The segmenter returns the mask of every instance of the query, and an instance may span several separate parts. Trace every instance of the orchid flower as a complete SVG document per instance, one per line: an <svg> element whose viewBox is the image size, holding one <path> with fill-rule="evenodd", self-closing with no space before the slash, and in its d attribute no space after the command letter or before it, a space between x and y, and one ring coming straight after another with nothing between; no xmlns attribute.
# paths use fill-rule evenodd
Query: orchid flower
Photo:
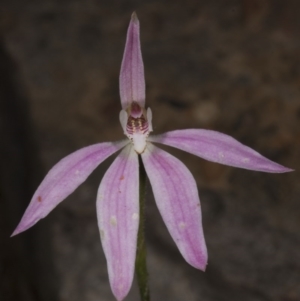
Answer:
<svg viewBox="0 0 300 301"><path fill-rule="evenodd" d="M120 113L120 122L123 130L128 139L118 142L108 142L95 144L81 149L67 156L57 163L48 173L36 191L21 221L13 233L15 235L26 230L43 218L87 179L94 169L107 158L118 151L122 150L104 175L99 187L97 197L97 216L101 240L107 262L109 278L112 290L117 300L123 300L130 288L133 280L139 222L139 155L142 160L152 188L156 203L169 232L182 255L187 262L194 267L204 271L207 263L207 250L202 227L200 202L196 183L191 173L181 161L152 143L164 144L183 150L210 161L246 169L274 173L283 173L291 170L268 159L229 136L212 130L196 129L177 130L154 136L148 135L153 131L152 124L152 113L150 108L145 109L145 91L144 70L140 45L139 30L139 22L134 12L128 29L126 44L120 74L120 94L122 109Z"/></svg>

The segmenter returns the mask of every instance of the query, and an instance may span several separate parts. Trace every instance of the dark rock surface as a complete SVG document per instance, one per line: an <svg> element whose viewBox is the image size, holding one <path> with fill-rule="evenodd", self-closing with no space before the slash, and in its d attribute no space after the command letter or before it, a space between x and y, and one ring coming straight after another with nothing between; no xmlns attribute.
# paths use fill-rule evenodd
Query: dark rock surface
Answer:
<svg viewBox="0 0 300 301"><path fill-rule="evenodd" d="M170 1L71 1L1 0L0 28L5 48L17 67L28 103L32 127L29 135L35 139L45 172L63 157L81 147L98 142L117 140L123 138L118 118L120 107L118 88L118 77L129 19L133 10L137 11L141 24L141 38L147 85L147 105L152 108L155 133L181 128L205 128L220 131L230 135L271 159L296 170L289 174L268 174L232 168L208 162L183 152L170 150L188 166L197 180L203 212L204 228L209 254L209 264L205 273L196 270L185 263L168 234L155 206L150 187L147 202L147 238L152 300L227 301L300 301L300 172L300 55L300 22L298 16L300 5L298 1L263 0L193 1L176 2ZM55 270L53 274L59 285L57 292L60 301L79 301L114 300L109 287L105 260L99 238L95 207L96 192L102 176L113 159L109 159L98 168L86 182L43 221L29 231L41 231L42 240L36 239L36 246L48 239L50 251L41 256L45 263L53 260ZM51 267L37 270L44 283L51 272ZM137 287L135 283L127 300L139 300ZM55 296L57 286L48 284L42 290ZM13 244L1 232L1 247ZM17 300L47 300L44 295ZM1 187L0 195L2 204L8 203ZM14 225L9 222L5 233L12 233ZM30 154L32 162L38 159L34 149ZM11 212L6 205L0 219ZM24 234L12 239L21 244ZM3 184L5 173L2 168L0 178ZM0 292L4 301L16 300L7 298ZM9 274L0 273L4 280ZM11 102L4 97L1 102ZM21 164L20 173L26 168ZM36 254L32 260L40 260ZM13 191L15 185L7 187Z"/></svg>
<svg viewBox="0 0 300 301"><path fill-rule="evenodd" d="M55 301L58 294L55 277L55 270L52 258L53 254L49 229L47 223L28 232L16 239L9 239L13 228L19 219L43 174L41 170L41 165L32 133L32 128L28 112L28 103L22 86L22 82L18 77L18 69L7 52L1 40L0 41L0 135L1 139L0 150L1 159L0 172L0 238L1 242L0 253L0 300L19 301L43 300Z"/></svg>

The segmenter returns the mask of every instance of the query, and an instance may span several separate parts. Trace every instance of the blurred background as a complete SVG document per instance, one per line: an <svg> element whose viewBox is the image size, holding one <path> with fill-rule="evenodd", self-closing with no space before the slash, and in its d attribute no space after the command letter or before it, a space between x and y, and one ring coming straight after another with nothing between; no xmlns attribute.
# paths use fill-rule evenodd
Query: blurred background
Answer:
<svg viewBox="0 0 300 301"><path fill-rule="evenodd" d="M96 219L95 202L98 185L112 158L103 163L80 188L55 209L48 217L26 232L13 238L9 237L18 223L36 188L47 172L58 160L77 149L94 143L122 139L123 134L117 117L121 108L118 89L118 79L128 24L132 13L135 9L141 22L141 39L147 86L147 104L153 111L154 133L183 128L202 128L220 131L230 135L269 158L296 171L288 174L267 174L228 167L208 162L189 154L172 149L171 152L184 162L196 178L202 206L204 230L209 254L209 263L205 273L194 269L184 261L171 239L156 208L150 186L147 195L147 210L146 231L152 300L225 301L300 301L300 181L300 55L300 2L296 0L226 0L147 1L53 0L2 0L0 4L0 149L0 301L99 301L114 300L109 286L105 260L100 242ZM140 300L135 281L127 300Z"/></svg>

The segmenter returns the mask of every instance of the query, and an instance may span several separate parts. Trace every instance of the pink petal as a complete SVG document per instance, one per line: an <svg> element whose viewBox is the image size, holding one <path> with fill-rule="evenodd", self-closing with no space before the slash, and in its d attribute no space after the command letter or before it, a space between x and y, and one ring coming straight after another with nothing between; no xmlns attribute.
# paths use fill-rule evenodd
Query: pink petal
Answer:
<svg viewBox="0 0 300 301"><path fill-rule="evenodd" d="M139 28L139 21L135 13L133 13L131 19L127 33L127 38L123 57L120 75L120 94L122 107L125 111L133 101L137 102L143 108L145 104L145 90L144 69L140 45Z"/></svg>
<svg viewBox="0 0 300 301"><path fill-rule="evenodd" d="M254 150L242 144L233 138L229 136L215 131L199 129L189 129L185 130L178 130L169 132L156 136L149 136L148 141L156 142L171 146L186 151L210 161L241 168L252 170L274 173L282 173L292 171L292 170L276 163L264 157Z"/></svg>
<svg viewBox="0 0 300 301"><path fill-rule="evenodd" d="M137 243L137 235L139 223L139 166L137 153L133 149L131 145L128 145L115 160L104 176L99 187L97 198L97 210L98 222L102 244L107 261L110 284L114 295L119 300L123 300L129 291L133 280Z"/></svg>
<svg viewBox="0 0 300 301"><path fill-rule="evenodd" d="M146 149L142 156L143 162L152 187L157 206L168 229L172 237L186 261L193 266L204 271L207 263L207 251L202 227L200 202L196 183L192 175L183 163L173 156L149 143Z"/></svg>
<svg viewBox="0 0 300 301"><path fill-rule="evenodd" d="M82 183L83 183L96 167L108 157L124 146L128 141L115 143L100 143L83 148L67 156L57 163L48 173L36 191L19 224L11 236L13 236L28 229L43 218L78 187Z"/></svg>

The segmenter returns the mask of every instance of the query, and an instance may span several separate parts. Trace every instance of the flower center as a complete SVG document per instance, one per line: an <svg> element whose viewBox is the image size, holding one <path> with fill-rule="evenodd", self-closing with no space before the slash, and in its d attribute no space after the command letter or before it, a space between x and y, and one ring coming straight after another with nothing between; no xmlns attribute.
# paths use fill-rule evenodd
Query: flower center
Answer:
<svg viewBox="0 0 300 301"><path fill-rule="evenodd" d="M147 138L149 134L152 130L152 114L150 108L147 109L147 111L143 108L140 107L138 103L134 102L130 106L126 111L122 110L120 113L120 121L125 135L132 141L135 151L140 154L144 152L147 142Z"/></svg>
<svg viewBox="0 0 300 301"><path fill-rule="evenodd" d="M138 133L148 135L149 133L149 127L148 122L144 116L142 115L141 117L135 118L131 116L129 116L126 127L127 134L132 135L136 133Z"/></svg>

